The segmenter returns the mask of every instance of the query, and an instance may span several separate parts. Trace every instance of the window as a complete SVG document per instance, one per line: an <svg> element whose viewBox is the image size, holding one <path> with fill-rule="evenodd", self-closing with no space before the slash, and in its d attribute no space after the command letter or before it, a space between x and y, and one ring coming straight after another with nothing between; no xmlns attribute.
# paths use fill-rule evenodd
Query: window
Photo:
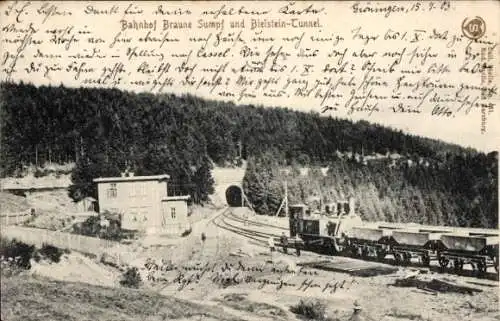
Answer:
<svg viewBox="0 0 500 321"><path fill-rule="evenodd" d="M171 208L171 216L174 220L176 217L176 208Z"/></svg>
<svg viewBox="0 0 500 321"><path fill-rule="evenodd" d="M110 198L116 198L117 196L117 188L116 183L112 183L108 189L107 192L107 197Z"/></svg>

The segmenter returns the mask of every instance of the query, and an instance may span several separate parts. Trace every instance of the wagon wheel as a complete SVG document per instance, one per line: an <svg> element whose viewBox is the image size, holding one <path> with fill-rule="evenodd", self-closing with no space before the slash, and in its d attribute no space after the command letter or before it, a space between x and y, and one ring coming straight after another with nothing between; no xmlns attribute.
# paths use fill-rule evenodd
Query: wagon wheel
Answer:
<svg viewBox="0 0 500 321"><path fill-rule="evenodd" d="M403 253L403 258L405 266L406 265L410 265L411 263L411 254L407 253Z"/></svg>
<svg viewBox="0 0 500 321"><path fill-rule="evenodd" d="M479 273L482 274L486 272L487 268L486 262L482 260L478 262L477 263L477 268Z"/></svg>
<svg viewBox="0 0 500 321"><path fill-rule="evenodd" d="M337 253L334 242L336 241L330 241L326 244L327 246L327 251L329 255L333 256Z"/></svg>
<svg viewBox="0 0 500 321"><path fill-rule="evenodd" d="M440 266L442 267L440 268L446 268L448 266L449 260L447 258L443 257L439 257L438 261Z"/></svg>
<svg viewBox="0 0 500 321"><path fill-rule="evenodd" d="M384 249L378 249L376 252L377 258L379 261L383 261L387 253Z"/></svg>
<svg viewBox="0 0 500 321"><path fill-rule="evenodd" d="M430 256L428 254L424 254L423 256L422 254L421 260L423 265L425 266L429 266L430 264Z"/></svg>
<svg viewBox="0 0 500 321"><path fill-rule="evenodd" d="M454 262L454 270L458 272L459 271L463 270L464 261L459 259L455 259Z"/></svg>
<svg viewBox="0 0 500 321"><path fill-rule="evenodd" d="M356 246L354 245L350 245L348 250L349 256L354 257L358 256L357 255L357 251L358 251Z"/></svg>
<svg viewBox="0 0 500 321"><path fill-rule="evenodd" d="M353 257L355 257L357 251L355 246L351 244L352 245L349 245L346 252L347 252L348 256Z"/></svg>
<svg viewBox="0 0 500 321"><path fill-rule="evenodd" d="M402 254L400 253L394 253L395 262L397 265L401 265L403 258L402 259Z"/></svg>

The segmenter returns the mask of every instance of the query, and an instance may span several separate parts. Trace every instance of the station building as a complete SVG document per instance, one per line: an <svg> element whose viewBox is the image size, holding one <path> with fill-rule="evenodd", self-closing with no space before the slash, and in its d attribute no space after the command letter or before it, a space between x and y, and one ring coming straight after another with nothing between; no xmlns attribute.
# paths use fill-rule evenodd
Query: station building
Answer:
<svg viewBox="0 0 500 321"><path fill-rule="evenodd" d="M188 205L189 195L179 196L168 196L168 185L169 175L136 176L132 173L122 173L121 177L102 177L92 180L97 184L99 208L100 214L106 211L119 214L121 218L121 225L123 229L143 231L149 234L179 234L189 229L190 225L188 218Z"/></svg>

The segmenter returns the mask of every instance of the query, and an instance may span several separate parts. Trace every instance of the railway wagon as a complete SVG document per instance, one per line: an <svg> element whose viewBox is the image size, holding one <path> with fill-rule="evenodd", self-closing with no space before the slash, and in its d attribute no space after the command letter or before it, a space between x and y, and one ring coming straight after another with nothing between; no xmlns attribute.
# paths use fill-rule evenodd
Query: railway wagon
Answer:
<svg viewBox="0 0 500 321"><path fill-rule="evenodd" d="M379 260L383 259L386 255L390 245L390 239L393 231L389 229L385 229L374 227L353 227L349 233L345 235L346 241L348 244L348 254L365 258L371 256L376 256Z"/></svg>
<svg viewBox="0 0 500 321"><path fill-rule="evenodd" d="M498 271L498 251L499 231L494 229L463 228L409 224L379 222L371 223L362 222L361 218L355 214L353 203L345 207L341 201L333 213L311 213L306 205L302 204L289 207L290 233L291 237L300 236L306 249L317 250L333 255L337 254L352 255L364 258L373 256L382 261L388 254L393 256L397 264L409 264L412 258L418 258L423 265L429 265L431 261L438 261L443 268L452 263L455 270L461 270L464 264L470 264L472 268L482 273L486 272L488 267L493 267Z"/></svg>
<svg viewBox="0 0 500 321"><path fill-rule="evenodd" d="M485 273L488 267L494 267L498 273L499 241L498 236L484 235L474 235L459 233L441 234L440 241L444 248L438 252L438 258L440 266L444 268L448 266L452 261L454 269L458 271L463 269L464 264L470 264L474 270L478 270L481 273Z"/></svg>
<svg viewBox="0 0 500 321"><path fill-rule="evenodd" d="M499 237L492 231L486 235L478 235L474 232L466 233L466 229L456 232L452 229L445 231L437 229L417 229L413 228L407 229L402 228L398 229L383 227L355 227L347 240L357 251L362 253L363 258L375 254L380 261L387 254L393 254L396 264L409 264L414 257L418 257L423 265L429 265L432 260L437 260L442 268L447 267L452 261L454 270L459 271L463 269L464 264L470 264L472 268L480 273L485 273L488 267L494 267L498 273Z"/></svg>
<svg viewBox="0 0 500 321"><path fill-rule="evenodd" d="M410 229L419 230L420 232L443 233L457 233L461 234L474 236L475 235L496 236L500 236L500 231L497 229L473 228L464 227L444 226L438 226L426 225L414 223L399 223L379 222L369 223L370 224L381 228L396 229Z"/></svg>
<svg viewBox="0 0 500 321"><path fill-rule="evenodd" d="M423 265L428 266L432 260L436 260L439 247L438 241L441 235L442 231L433 231L414 229L402 229L394 232L393 231L390 252L392 253L397 264L409 264L412 258L417 257Z"/></svg>

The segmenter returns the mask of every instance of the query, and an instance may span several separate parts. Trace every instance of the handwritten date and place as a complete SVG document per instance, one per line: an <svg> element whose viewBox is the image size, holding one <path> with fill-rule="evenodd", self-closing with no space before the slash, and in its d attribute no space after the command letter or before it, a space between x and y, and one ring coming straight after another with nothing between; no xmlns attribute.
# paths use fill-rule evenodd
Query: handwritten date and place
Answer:
<svg viewBox="0 0 500 321"><path fill-rule="evenodd" d="M465 37L459 29L442 29L430 26L425 29L391 27L390 23L377 31L362 22L366 17L391 18L419 13L436 12L445 15L454 9L448 0L427 2L375 3L354 3L350 5L351 25L341 31L328 27L333 13L319 3L284 2L275 8L249 4L237 5L215 3L209 8L184 7L178 4L94 3L69 7L62 3L10 2L2 6L0 71L4 80L39 78L55 84L66 78L74 85L125 88L139 91L170 92L176 87L188 91L206 93L216 98L238 102L300 100L314 103L316 110L322 113L371 116L375 113L422 114L443 118L480 111L485 125L487 116L493 112L498 91L494 78L497 43L486 38L471 40ZM92 22L98 19L108 21L106 27Z"/></svg>

